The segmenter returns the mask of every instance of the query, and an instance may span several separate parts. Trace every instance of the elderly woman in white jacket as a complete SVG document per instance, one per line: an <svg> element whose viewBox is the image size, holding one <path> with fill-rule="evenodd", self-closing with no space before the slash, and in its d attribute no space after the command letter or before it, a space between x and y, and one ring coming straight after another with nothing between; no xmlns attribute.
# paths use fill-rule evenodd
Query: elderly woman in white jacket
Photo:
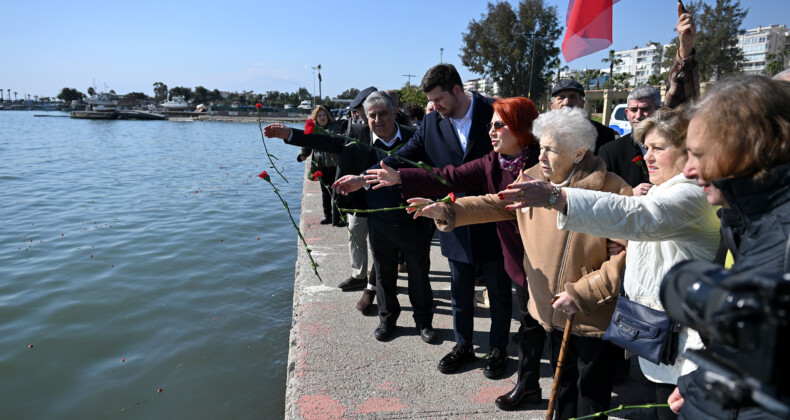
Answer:
<svg viewBox="0 0 790 420"><path fill-rule="evenodd" d="M624 281L624 290L630 299L655 309L663 310L659 297L659 286L666 272L678 262L694 259L713 261L718 246L720 222L713 207L707 201L705 191L692 179L687 178L681 173L687 159L684 141L686 123L676 112L662 110L637 125L634 138L645 146L646 152L643 161L633 162L648 171L652 186L645 195L631 197L596 191L571 188L558 189L543 181L526 179L512 185L500 194L505 199L516 202L515 207L543 206L555 199L554 207L558 212L558 228L597 236L629 240ZM640 366L645 376L656 384L656 397L658 402L666 402L680 376L696 369L696 365L682 356L683 350L703 347L697 331L683 327L679 336L679 355L673 365L657 365L640 358ZM667 409L659 409L659 418L675 418L674 413Z"/></svg>

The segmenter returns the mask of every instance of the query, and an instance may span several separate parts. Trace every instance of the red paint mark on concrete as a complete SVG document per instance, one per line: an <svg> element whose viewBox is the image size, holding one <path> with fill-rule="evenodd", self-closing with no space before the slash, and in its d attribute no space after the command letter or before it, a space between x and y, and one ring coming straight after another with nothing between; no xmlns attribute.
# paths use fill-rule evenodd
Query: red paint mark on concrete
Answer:
<svg viewBox="0 0 790 420"><path fill-rule="evenodd" d="M305 240L309 245L317 243L324 241L325 238L323 237L306 237Z"/></svg>
<svg viewBox="0 0 790 420"><path fill-rule="evenodd" d="M325 323L310 323L308 324L303 324L300 328L305 334L322 336L323 337L328 335L328 325Z"/></svg>
<svg viewBox="0 0 790 420"><path fill-rule="evenodd" d="M397 412L406 409L408 406L402 403L400 399L396 398L371 398L367 400L358 408L357 413L361 414L368 413L391 412Z"/></svg>
<svg viewBox="0 0 790 420"><path fill-rule="evenodd" d="M392 386L392 382L390 381L386 381L378 386L379 389L383 391L395 392L395 388Z"/></svg>
<svg viewBox="0 0 790 420"><path fill-rule="evenodd" d="M340 402L323 393L318 395L306 395L300 398L296 404L304 419L310 420L313 419L335 419L342 418L345 414L347 410Z"/></svg>
<svg viewBox="0 0 790 420"><path fill-rule="evenodd" d="M497 397L507 393L514 387L510 382L500 385L484 385L477 394L471 396L470 400L475 403L480 404L493 404Z"/></svg>

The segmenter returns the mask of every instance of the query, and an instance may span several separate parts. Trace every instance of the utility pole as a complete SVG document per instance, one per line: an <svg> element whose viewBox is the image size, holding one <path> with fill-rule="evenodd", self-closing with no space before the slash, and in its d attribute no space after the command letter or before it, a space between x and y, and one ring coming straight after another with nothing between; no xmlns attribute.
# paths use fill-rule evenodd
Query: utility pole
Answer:
<svg viewBox="0 0 790 420"><path fill-rule="evenodd" d="M440 64L444 63L443 62L443 48L440 48Z"/></svg>
<svg viewBox="0 0 790 420"><path fill-rule="evenodd" d="M315 108L316 103L315 101L315 97L316 75L316 71L317 67L316 66L312 66L314 82L313 93L313 99L312 97L313 106L311 107Z"/></svg>
<svg viewBox="0 0 790 420"><path fill-rule="evenodd" d="M322 79L320 71L321 70L321 66L320 64L317 66L318 74L319 91L318 102L320 103L322 99L322 88L321 90Z"/></svg>
<svg viewBox="0 0 790 420"><path fill-rule="evenodd" d="M532 47L530 52L531 54L530 73L528 87L528 98L532 99L531 98L531 93L533 70L534 66L535 46L536 38L544 36L537 33L529 33L523 32L521 33L516 33L516 35L524 35L527 39L532 38Z"/></svg>
<svg viewBox="0 0 790 420"><path fill-rule="evenodd" d="M416 77L416 75L408 74L404 74L403 77L407 77L407 86L410 86L410 78L412 77Z"/></svg>

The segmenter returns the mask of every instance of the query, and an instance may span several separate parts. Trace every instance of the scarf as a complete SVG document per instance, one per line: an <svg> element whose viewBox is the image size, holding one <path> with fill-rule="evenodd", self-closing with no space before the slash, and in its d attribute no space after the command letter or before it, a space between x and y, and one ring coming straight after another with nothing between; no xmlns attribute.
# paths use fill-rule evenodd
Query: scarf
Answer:
<svg viewBox="0 0 790 420"><path fill-rule="evenodd" d="M518 177L521 170L523 170L524 162L528 159L529 147L524 147L521 152L520 156L513 157L501 154L499 154L499 159L500 167L503 171L507 171L511 173L514 177Z"/></svg>

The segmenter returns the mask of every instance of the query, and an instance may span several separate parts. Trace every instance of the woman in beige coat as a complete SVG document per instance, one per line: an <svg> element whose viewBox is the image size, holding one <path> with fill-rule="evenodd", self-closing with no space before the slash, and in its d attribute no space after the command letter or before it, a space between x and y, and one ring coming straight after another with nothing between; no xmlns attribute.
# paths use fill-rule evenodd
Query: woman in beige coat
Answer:
<svg viewBox="0 0 790 420"><path fill-rule="evenodd" d="M550 340L552 368L556 367L564 327L569 316L576 313L570 341L566 350L565 367L561 380L557 404L558 418L582 416L609 409L617 348L600 338L610 322L621 283L625 252L609 256L606 238L558 230L552 199L545 208L511 209L512 202L502 200L496 193L484 196L464 197L451 204L435 204L409 211L418 216L434 217L440 230L448 231L457 226L505 220L516 219L525 250L524 262L530 296L529 309L531 315L543 326ZM522 174L549 181L558 189L565 186L630 195L632 190L622 179L606 171L603 161L592 154L596 133L583 111L568 107L543 114L533 123L533 132L540 141L539 163ZM426 204L428 200L417 198L408 201L415 204Z"/></svg>

